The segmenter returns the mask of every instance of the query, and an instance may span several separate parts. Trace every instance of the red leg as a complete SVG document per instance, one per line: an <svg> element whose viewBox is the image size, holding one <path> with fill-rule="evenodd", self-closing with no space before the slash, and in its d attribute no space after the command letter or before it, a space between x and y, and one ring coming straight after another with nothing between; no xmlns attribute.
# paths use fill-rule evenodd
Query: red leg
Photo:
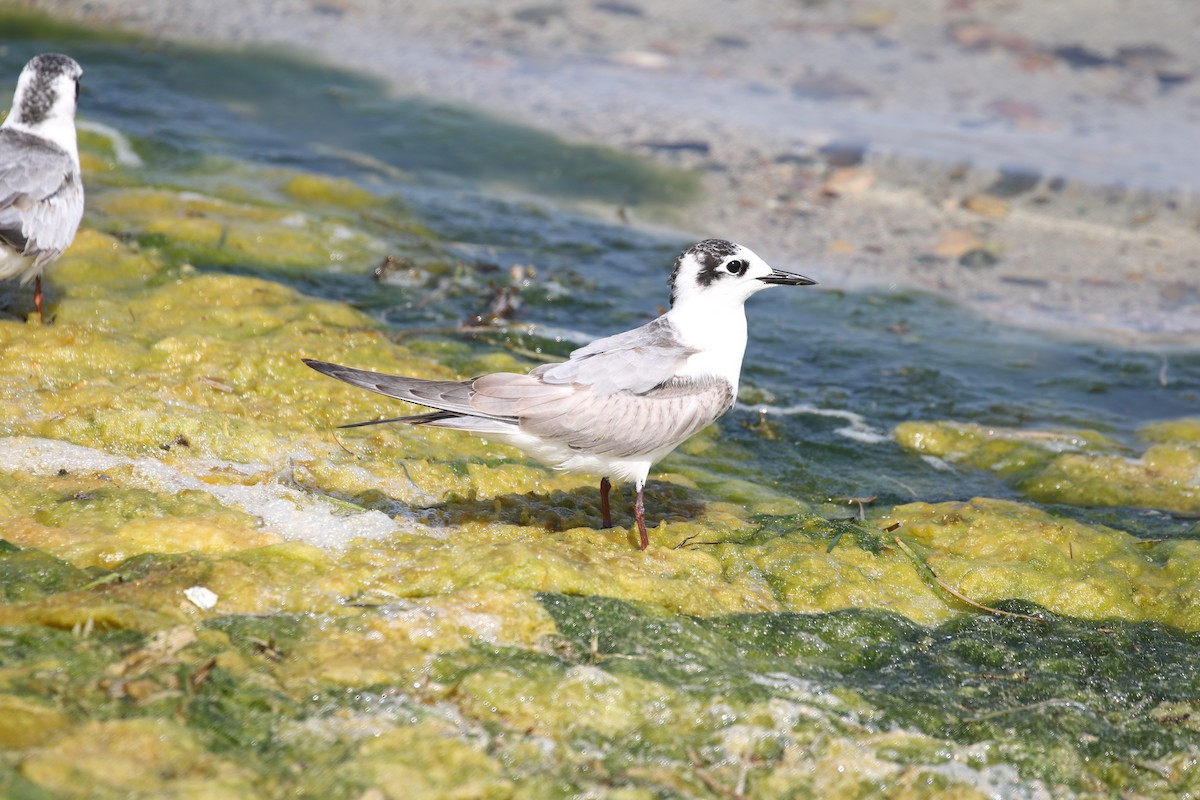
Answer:
<svg viewBox="0 0 1200 800"><path fill-rule="evenodd" d="M610 512L609 494L611 487L611 483L608 477L603 477L600 483L600 491L601 507L603 523L603 528L611 528L612 524Z"/></svg>
<svg viewBox="0 0 1200 800"><path fill-rule="evenodd" d="M44 324L43 303L43 297L41 283L41 276L40 274L35 277L34 301L38 314L40 323Z"/></svg>
<svg viewBox="0 0 1200 800"><path fill-rule="evenodd" d="M640 536L641 548L643 551L647 549L649 542L644 517L644 489L643 484L639 483L637 487L634 509L635 519L638 526Z"/></svg>

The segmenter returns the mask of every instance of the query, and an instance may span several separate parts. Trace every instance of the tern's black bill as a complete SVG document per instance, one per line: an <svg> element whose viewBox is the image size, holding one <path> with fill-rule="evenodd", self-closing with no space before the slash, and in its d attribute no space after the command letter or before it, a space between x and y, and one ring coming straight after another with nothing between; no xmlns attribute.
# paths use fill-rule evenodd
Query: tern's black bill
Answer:
<svg viewBox="0 0 1200 800"><path fill-rule="evenodd" d="M816 285L817 281L801 275L780 270L774 269L770 274L759 278L762 282L773 285L791 285L795 286L810 285Z"/></svg>

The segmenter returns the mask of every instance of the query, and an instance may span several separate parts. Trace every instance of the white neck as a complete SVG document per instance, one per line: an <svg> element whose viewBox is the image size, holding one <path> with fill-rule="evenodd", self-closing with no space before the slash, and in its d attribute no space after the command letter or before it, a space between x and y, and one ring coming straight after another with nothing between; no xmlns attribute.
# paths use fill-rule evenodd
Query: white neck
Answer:
<svg viewBox="0 0 1200 800"><path fill-rule="evenodd" d="M678 304L666 314L684 344L700 351L689 358L684 368L678 373L682 376L695 377L711 376L724 379L730 383L736 396L742 363L747 341L747 324L744 307L741 303L733 302L727 297L708 300L701 295L688 298L686 302Z"/></svg>

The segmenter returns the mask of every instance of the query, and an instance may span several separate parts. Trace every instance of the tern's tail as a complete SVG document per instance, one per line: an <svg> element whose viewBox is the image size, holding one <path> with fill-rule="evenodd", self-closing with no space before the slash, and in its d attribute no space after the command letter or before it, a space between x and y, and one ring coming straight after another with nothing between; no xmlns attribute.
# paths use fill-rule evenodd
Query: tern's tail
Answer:
<svg viewBox="0 0 1200 800"><path fill-rule="evenodd" d="M318 372L358 387L437 410L431 413L355 423L341 427L354 427L395 422L483 432L511 431L516 423L515 419L498 417L480 412L471 405L471 381L452 381L430 380L384 374L311 359L303 359L304 363Z"/></svg>
<svg viewBox="0 0 1200 800"><path fill-rule="evenodd" d="M303 359L308 366L319 372L352 385L385 395L435 409L470 414L475 413L470 404L470 382L430 380L391 375L358 369L312 359Z"/></svg>

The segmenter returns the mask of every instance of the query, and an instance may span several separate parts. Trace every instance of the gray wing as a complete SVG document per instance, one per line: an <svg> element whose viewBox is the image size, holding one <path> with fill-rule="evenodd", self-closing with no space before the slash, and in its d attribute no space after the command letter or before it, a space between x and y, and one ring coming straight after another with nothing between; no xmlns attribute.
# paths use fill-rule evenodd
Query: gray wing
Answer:
<svg viewBox="0 0 1200 800"><path fill-rule="evenodd" d="M55 258L72 242L83 212L83 188L73 161L66 150L40 137L10 129L0 129L0 238L14 249L27 255L36 255L38 267Z"/></svg>
<svg viewBox="0 0 1200 800"><path fill-rule="evenodd" d="M641 395L670 380L695 350L682 344L667 317L660 317L647 324L632 330L597 340L572 352L568 361L536 368L530 373L551 384L576 384L589 387L594 395L605 396L624 391Z"/></svg>
<svg viewBox="0 0 1200 800"><path fill-rule="evenodd" d="M519 415L520 431L562 442L574 449L602 456L621 458L641 456L673 447L711 423L733 405L732 387L721 379L705 378L700 380L673 379L646 393L620 392L602 396L576 386L569 396L541 404Z"/></svg>
<svg viewBox="0 0 1200 800"><path fill-rule="evenodd" d="M513 433L513 429L563 443L568 447L594 454L615 457L633 457L672 447L714 421L733 405L732 387L722 379L706 378L700 380L672 378L643 393L621 391L601 396L582 384L549 384L535 374L494 373L468 381L439 381L393 376L305 358L305 364L322 373L364 389L440 410L436 413L390 420L479 432Z"/></svg>

